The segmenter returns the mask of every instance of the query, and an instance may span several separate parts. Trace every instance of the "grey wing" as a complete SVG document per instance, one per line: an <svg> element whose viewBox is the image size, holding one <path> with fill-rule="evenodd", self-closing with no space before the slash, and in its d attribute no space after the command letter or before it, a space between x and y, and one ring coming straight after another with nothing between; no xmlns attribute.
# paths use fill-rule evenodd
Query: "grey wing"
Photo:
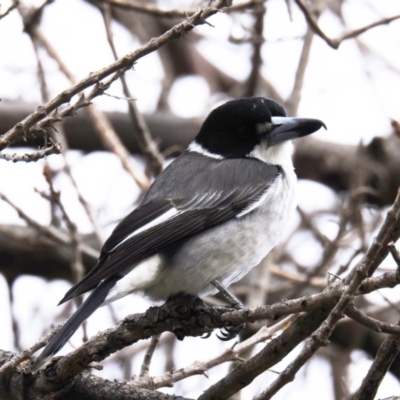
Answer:
<svg viewBox="0 0 400 400"><path fill-rule="evenodd" d="M97 266L66 294L60 303L93 289L101 282L115 276L122 278L133 265L180 241L233 218L247 209L261 197L281 172L279 167L265 164L257 160L246 159L214 160L201 156L193 162L193 154L188 157L184 155L180 157L165 170L153 184L140 206L121 221L104 245Z"/></svg>

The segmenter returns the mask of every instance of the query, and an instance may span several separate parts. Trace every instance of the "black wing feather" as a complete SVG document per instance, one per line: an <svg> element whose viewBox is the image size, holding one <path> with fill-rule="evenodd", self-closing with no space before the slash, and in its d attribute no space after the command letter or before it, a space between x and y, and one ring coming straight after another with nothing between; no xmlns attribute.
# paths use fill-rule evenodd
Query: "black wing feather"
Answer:
<svg viewBox="0 0 400 400"><path fill-rule="evenodd" d="M170 201L166 200L144 204L130 213L117 225L112 234L103 245L102 252L110 252L122 240L131 233L136 230L147 224L167 211L172 208Z"/></svg>
<svg viewBox="0 0 400 400"><path fill-rule="evenodd" d="M100 281L95 279L91 287L88 282L91 282L93 277L102 269L108 255L126 236L160 216L173 207L171 203L167 200L157 202L145 204L134 210L129 214L117 225L112 234L106 241L103 246L99 260L95 267L91 269L87 275L67 292L58 304L59 305L79 295L95 288Z"/></svg>

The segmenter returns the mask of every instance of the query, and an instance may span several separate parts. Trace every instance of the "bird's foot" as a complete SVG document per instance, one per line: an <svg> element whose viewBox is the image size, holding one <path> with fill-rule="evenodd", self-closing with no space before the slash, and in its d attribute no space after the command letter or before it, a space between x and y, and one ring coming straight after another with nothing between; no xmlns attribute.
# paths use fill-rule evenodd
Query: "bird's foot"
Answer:
<svg viewBox="0 0 400 400"><path fill-rule="evenodd" d="M242 302L232 293L228 291L226 287L218 280L217 279L213 279L210 283L216 288L217 288L223 297L227 300L230 305L236 309L242 309L244 306Z"/></svg>
<svg viewBox="0 0 400 400"><path fill-rule="evenodd" d="M200 316L204 312L209 316L215 325L221 326L221 321L218 316L218 313L214 313L212 309L205 304L199 297L180 293L180 294L172 297L168 299L163 308L163 309L168 310L167 313L169 317L173 317L188 321L196 315ZM219 335L216 336L221 340L228 341L233 339L245 328L246 324L244 323L239 325L222 328ZM173 330L174 333L178 340L183 340L188 334L188 330L184 325ZM155 308L157 312L157 319L163 319L161 316L165 317L162 312L160 316L159 313L160 308ZM212 332L207 332L200 338L206 339L211 336ZM236 308L241 308L241 305Z"/></svg>

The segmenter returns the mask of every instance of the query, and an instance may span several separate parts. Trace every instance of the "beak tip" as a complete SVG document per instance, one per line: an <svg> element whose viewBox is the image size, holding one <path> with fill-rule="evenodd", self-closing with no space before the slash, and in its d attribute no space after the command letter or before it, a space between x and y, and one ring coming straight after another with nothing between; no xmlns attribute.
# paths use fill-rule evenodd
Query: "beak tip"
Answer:
<svg viewBox="0 0 400 400"><path fill-rule="evenodd" d="M317 129L314 130L314 132L315 132L321 129L321 128L325 128L323 129L327 130L327 127L323 121L315 119L316 120L313 120L315 125L314 125Z"/></svg>

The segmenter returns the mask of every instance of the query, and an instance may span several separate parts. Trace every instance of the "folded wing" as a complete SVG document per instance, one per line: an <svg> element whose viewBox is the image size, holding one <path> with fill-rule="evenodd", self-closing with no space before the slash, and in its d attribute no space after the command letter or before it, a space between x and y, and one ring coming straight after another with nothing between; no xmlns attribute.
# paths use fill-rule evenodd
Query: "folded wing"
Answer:
<svg viewBox="0 0 400 400"><path fill-rule="evenodd" d="M149 190L141 205L127 216L115 229L111 236L104 244L98 264L77 284L69 290L59 304L93 289L102 282L112 277L122 278L135 264L182 240L233 218L248 208L265 194L271 184L282 171L277 167L254 160L231 159L223 160L211 160L199 154L193 162L193 152L190 157L182 156L166 169ZM221 182L221 176L227 177Z"/></svg>

